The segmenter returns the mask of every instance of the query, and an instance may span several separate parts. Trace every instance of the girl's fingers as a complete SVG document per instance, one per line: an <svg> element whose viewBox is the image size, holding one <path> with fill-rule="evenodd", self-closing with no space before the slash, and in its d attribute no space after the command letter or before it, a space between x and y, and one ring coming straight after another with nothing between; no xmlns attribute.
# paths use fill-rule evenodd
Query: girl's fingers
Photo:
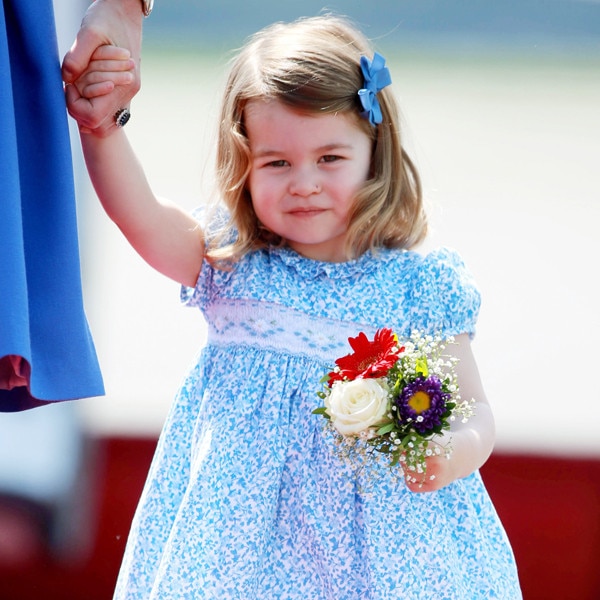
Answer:
<svg viewBox="0 0 600 600"><path fill-rule="evenodd" d="M81 96L85 98L90 99L108 94L114 90L115 84L111 81L103 81L101 82L92 84L84 86L80 91Z"/></svg>
<svg viewBox="0 0 600 600"><path fill-rule="evenodd" d="M135 69L135 62L131 59L118 60L114 59L105 59L99 60L93 59L88 68L88 72L103 71L103 72L132 71Z"/></svg>
<svg viewBox="0 0 600 600"><path fill-rule="evenodd" d="M110 72L106 71L99 72L95 71L88 74L82 82L84 86L87 85L99 83L103 81L111 81L116 85L129 85L133 80L133 74L128 71Z"/></svg>
<svg viewBox="0 0 600 600"><path fill-rule="evenodd" d="M87 98L92 98L104 95L110 93L117 86L123 86L131 84L134 80L133 73L125 71L123 72L93 72L89 73L83 78L81 78L74 84L82 97Z"/></svg>
<svg viewBox="0 0 600 600"><path fill-rule="evenodd" d="M91 60L127 60L131 58L131 53L125 48L121 48L117 46L109 45L104 45L98 47L91 56Z"/></svg>
<svg viewBox="0 0 600 600"><path fill-rule="evenodd" d="M127 49L106 45L98 48L94 52L85 72L73 83L82 98L90 99L109 94L118 86L126 86L135 82L135 62L131 57L130 53Z"/></svg>

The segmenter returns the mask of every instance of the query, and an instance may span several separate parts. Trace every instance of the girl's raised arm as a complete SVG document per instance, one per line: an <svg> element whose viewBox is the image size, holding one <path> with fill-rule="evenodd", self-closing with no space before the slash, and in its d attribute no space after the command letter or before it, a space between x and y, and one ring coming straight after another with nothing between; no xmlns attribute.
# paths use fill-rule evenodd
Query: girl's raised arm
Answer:
<svg viewBox="0 0 600 600"><path fill-rule="evenodd" d="M195 286L202 262L204 247L202 231L196 221L178 206L156 197L149 186L143 170L132 149L123 130L119 130L105 138L85 133L81 135L82 145L87 167L96 192L107 214L121 230L135 250L154 268L168 277L186 286Z"/></svg>

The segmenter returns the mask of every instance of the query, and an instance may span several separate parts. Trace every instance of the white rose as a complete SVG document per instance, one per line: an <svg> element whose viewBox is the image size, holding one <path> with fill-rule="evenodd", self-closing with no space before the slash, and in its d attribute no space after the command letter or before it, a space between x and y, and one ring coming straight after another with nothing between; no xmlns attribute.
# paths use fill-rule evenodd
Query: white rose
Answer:
<svg viewBox="0 0 600 600"><path fill-rule="evenodd" d="M330 393L324 400L327 414L330 416L332 425L343 435L348 436L356 435L373 426L380 424L389 411L388 388L385 380L369 378L342 382L338 381L334 383Z"/></svg>

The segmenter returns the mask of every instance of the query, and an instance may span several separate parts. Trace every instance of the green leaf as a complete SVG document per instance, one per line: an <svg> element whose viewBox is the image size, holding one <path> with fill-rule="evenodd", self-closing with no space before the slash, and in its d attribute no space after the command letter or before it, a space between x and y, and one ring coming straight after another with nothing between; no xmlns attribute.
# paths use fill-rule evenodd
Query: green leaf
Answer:
<svg viewBox="0 0 600 600"><path fill-rule="evenodd" d="M394 430L395 429L395 425L394 421L384 425L377 430L377 435L384 435Z"/></svg>
<svg viewBox="0 0 600 600"><path fill-rule="evenodd" d="M429 373L427 359L426 357L419 357L416 361L416 372L426 378L427 377Z"/></svg>
<svg viewBox="0 0 600 600"><path fill-rule="evenodd" d="M314 409L312 412L312 414L323 415L329 417L329 416L326 411L327 411L326 407L321 407Z"/></svg>

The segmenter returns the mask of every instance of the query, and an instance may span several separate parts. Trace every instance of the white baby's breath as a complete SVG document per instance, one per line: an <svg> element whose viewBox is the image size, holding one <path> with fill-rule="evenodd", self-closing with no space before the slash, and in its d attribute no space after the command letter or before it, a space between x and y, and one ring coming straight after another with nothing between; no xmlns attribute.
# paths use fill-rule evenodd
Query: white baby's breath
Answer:
<svg viewBox="0 0 600 600"><path fill-rule="evenodd" d="M456 370L458 359L445 351L448 345L454 343L453 338L443 339L441 335L421 334L414 331L409 338L400 342L395 347L385 346L385 352L394 352L397 356L388 365L384 376L347 378L348 370L343 371L336 365L332 372L335 376L324 377L325 391L318 392L325 405L314 411L328 418L328 431L332 432L339 455L361 469L372 462L374 457L388 455L390 467L401 463L405 473L411 473L406 480L416 483L426 481L427 459L443 455L448 459L453 451L448 436L440 437L460 415L463 421L473 416L475 400L463 401L460 396ZM390 329L378 331L389 336L393 334ZM433 406L441 407L443 414L434 412ZM362 364L365 354L359 354L361 360L355 363ZM384 354L385 360L390 354ZM406 412L409 403L411 408Z"/></svg>

